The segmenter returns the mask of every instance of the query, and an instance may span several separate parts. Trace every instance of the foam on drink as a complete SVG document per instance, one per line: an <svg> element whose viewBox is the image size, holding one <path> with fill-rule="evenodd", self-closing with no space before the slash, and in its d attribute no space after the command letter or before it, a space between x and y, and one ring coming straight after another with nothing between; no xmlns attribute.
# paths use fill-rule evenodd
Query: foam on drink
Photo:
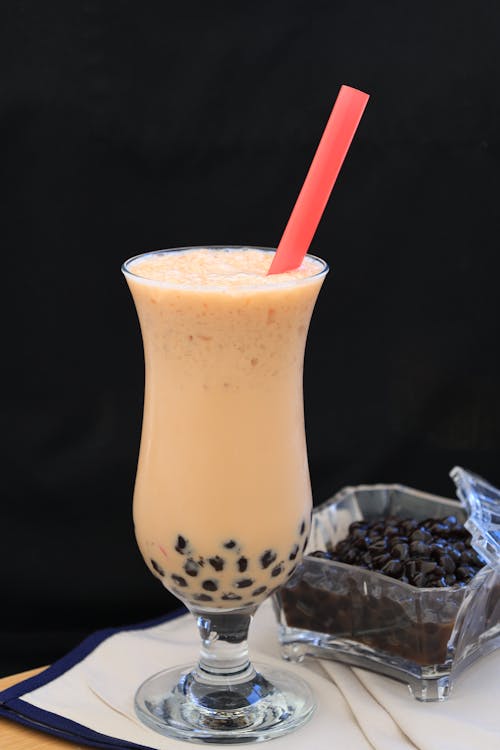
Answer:
<svg viewBox="0 0 500 750"><path fill-rule="evenodd" d="M218 249L198 248L165 252L141 257L129 264L128 270L145 280L158 281L170 286L185 288L201 287L205 291L210 288L224 289L228 292L248 287L254 290L275 286L285 286L298 279L305 279L322 271L323 263L308 255L298 268L279 274L268 276L269 265L274 254L263 250L222 248Z"/></svg>

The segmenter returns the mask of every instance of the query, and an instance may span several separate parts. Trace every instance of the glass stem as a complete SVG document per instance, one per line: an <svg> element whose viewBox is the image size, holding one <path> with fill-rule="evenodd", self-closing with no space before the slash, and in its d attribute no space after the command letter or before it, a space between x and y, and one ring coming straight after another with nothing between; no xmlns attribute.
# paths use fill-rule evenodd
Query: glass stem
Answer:
<svg viewBox="0 0 500 750"><path fill-rule="evenodd" d="M249 628L256 608L252 607L237 611L222 613L193 612L197 618L197 623L201 639L201 648L199 660L193 675L196 681L206 685L235 684L246 682L254 677L255 671L249 659L247 640Z"/></svg>

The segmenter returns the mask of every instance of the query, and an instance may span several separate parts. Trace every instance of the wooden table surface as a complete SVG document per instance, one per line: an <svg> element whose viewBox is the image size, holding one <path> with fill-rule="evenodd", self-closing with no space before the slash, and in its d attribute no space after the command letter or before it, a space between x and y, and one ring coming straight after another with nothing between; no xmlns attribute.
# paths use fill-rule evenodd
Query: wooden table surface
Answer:
<svg viewBox="0 0 500 750"><path fill-rule="evenodd" d="M0 718L0 750L74 750L78 748L81 750L89 750L82 745L71 743L25 727L21 725L6 719ZM43 671L44 667L6 677L0 679L0 691L38 673Z"/></svg>

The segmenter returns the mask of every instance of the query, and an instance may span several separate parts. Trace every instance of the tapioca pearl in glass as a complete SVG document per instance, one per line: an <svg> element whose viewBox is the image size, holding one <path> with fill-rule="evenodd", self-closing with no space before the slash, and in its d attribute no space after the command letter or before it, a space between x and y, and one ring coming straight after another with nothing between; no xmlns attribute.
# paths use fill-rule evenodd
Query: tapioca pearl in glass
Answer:
<svg viewBox="0 0 500 750"><path fill-rule="evenodd" d="M183 555L186 554L187 550L188 543L184 536L180 535L178 535L176 540L175 549L178 553Z"/></svg>
<svg viewBox="0 0 500 750"><path fill-rule="evenodd" d="M241 573L245 572L248 566L248 560L246 557L242 556L237 560L237 565L238 569Z"/></svg>
<svg viewBox="0 0 500 750"><path fill-rule="evenodd" d="M264 586L260 586L257 588L252 592L252 596L258 597L265 593L267 590L267 586L263 585Z"/></svg>
<svg viewBox="0 0 500 750"><path fill-rule="evenodd" d="M263 569L267 569L277 558L277 553L271 549L267 549L260 557L260 565Z"/></svg>
<svg viewBox="0 0 500 750"><path fill-rule="evenodd" d="M208 579L203 581L202 582L202 587L204 590L214 592L218 590L219 586L218 582L214 579Z"/></svg>
<svg viewBox="0 0 500 750"><path fill-rule="evenodd" d="M241 589L248 588L254 585L254 580L249 578L244 578L246 579L241 579L237 580L234 584L236 588Z"/></svg>
<svg viewBox="0 0 500 750"><path fill-rule="evenodd" d="M186 574L192 577L197 577L200 571L200 567L198 563L194 559L190 558L186 562L183 567Z"/></svg>
<svg viewBox="0 0 500 750"><path fill-rule="evenodd" d="M161 577L163 578L165 576L165 572L163 568L155 559L151 558L150 561L151 566L156 574Z"/></svg>
<svg viewBox="0 0 500 750"><path fill-rule="evenodd" d="M213 601L213 597L211 595L204 593L197 593L192 595L192 599L197 602L211 602Z"/></svg>
<svg viewBox="0 0 500 750"><path fill-rule="evenodd" d="M212 566L213 569L219 572L223 570L225 565L225 560L218 555L214 555L216 556L211 557L208 559L208 563Z"/></svg>
<svg viewBox="0 0 500 750"><path fill-rule="evenodd" d="M188 586L188 583L185 578L181 576L176 574L172 574L171 577L172 580L176 585L184 588Z"/></svg>
<svg viewBox="0 0 500 750"><path fill-rule="evenodd" d="M242 596L234 593L232 592L228 592L230 593L224 593L220 598L224 601L241 602L243 598Z"/></svg>

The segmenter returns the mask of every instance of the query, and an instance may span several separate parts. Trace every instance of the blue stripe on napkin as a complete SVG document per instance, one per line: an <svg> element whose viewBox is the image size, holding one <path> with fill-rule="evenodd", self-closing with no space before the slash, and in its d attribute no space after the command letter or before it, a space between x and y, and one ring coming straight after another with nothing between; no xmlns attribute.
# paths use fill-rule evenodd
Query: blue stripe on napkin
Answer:
<svg viewBox="0 0 500 750"><path fill-rule="evenodd" d="M0 692L0 715L30 728L39 730L51 735L92 747L119 750L152 750L151 748L111 737L97 732L87 727L52 712L38 708L22 700L20 696L43 686L57 678L81 661L105 640L116 633L144 629L159 625L185 614L187 610L182 608L162 617L138 624L115 628L108 628L95 632L85 639L75 648L41 673L27 679Z"/></svg>

